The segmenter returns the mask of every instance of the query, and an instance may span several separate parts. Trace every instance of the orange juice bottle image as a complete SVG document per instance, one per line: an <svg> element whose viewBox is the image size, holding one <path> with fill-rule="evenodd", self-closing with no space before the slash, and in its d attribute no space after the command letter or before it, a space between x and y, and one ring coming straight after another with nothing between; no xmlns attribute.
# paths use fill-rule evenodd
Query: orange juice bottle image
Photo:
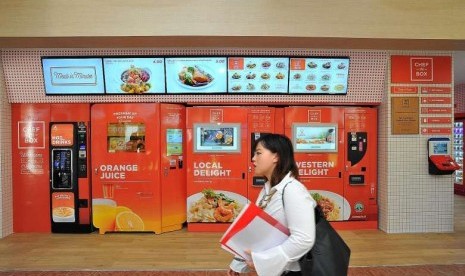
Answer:
<svg viewBox="0 0 465 276"><path fill-rule="evenodd" d="M92 200L93 213L93 225L99 229L99 234L103 234L108 231L114 231L115 227L116 207L116 203L114 200L101 198L97 198Z"/></svg>

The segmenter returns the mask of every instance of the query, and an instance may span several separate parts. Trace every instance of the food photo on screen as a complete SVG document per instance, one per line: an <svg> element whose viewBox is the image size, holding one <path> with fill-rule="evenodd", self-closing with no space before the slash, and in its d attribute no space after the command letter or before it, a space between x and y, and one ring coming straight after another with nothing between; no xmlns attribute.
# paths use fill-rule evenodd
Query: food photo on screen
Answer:
<svg viewBox="0 0 465 276"><path fill-rule="evenodd" d="M337 125L315 124L302 124L304 125L295 124L293 127L294 136L295 150L303 152L307 151L311 152L314 151L327 152L331 152L336 151L337 147Z"/></svg>
<svg viewBox="0 0 465 276"><path fill-rule="evenodd" d="M170 58L166 58L166 77L167 93L226 93L227 71L226 57L172 57Z"/></svg>
<svg viewBox="0 0 465 276"><path fill-rule="evenodd" d="M105 77L106 92L109 94L144 94L165 93L164 58L126 57L116 58L103 58Z"/></svg>

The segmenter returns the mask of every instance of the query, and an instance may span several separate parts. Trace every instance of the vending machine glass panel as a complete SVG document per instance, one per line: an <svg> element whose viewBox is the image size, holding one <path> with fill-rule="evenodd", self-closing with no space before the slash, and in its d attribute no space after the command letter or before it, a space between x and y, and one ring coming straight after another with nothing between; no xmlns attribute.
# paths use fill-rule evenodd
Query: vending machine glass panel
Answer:
<svg viewBox="0 0 465 276"><path fill-rule="evenodd" d="M72 178L73 172L72 170L73 166L73 157L71 149L52 149L52 159L53 157L52 164L53 164L52 171L52 189L73 189L73 176Z"/></svg>
<svg viewBox="0 0 465 276"><path fill-rule="evenodd" d="M145 152L145 123L109 123L107 130L107 148L109 153L122 152L134 152L136 153Z"/></svg>
<svg viewBox="0 0 465 276"><path fill-rule="evenodd" d="M166 129L166 143L167 147L166 152L167 156L179 155L183 155L183 149L182 145L183 139L182 129Z"/></svg>
<svg viewBox="0 0 465 276"><path fill-rule="evenodd" d="M293 134L293 144L295 152L337 152L337 144L338 134L337 132L338 128L337 124L301 124L295 123L292 128Z"/></svg>
<svg viewBox="0 0 465 276"><path fill-rule="evenodd" d="M241 143L240 134L241 128L240 124L223 123L221 124L194 124L194 152L213 152L236 153L240 153L241 147L240 148Z"/></svg>

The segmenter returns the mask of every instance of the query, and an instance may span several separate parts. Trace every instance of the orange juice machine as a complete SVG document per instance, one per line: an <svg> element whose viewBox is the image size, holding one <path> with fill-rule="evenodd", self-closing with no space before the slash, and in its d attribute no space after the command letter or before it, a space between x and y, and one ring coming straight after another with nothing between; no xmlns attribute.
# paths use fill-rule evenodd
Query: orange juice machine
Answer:
<svg viewBox="0 0 465 276"><path fill-rule="evenodd" d="M241 107L188 107L186 112L187 122L186 126L187 136L187 218L189 231L224 231L234 219L247 202L247 174L250 157L247 141L247 123L248 109Z"/></svg>
<svg viewBox="0 0 465 276"><path fill-rule="evenodd" d="M87 167L88 153L87 133L88 127L86 122L50 122L50 184L51 206L51 224L52 232L58 233L77 232L92 232L92 227L90 220L90 193L89 188L79 183L80 178L88 179Z"/></svg>
<svg viewBox="0 0 465 276"><path fill-rule="evenodd" d="M377 180L377 117L376 109L371 108L345 107L286 107L285 112L285 132L293 142L301 182L305 184L316 201L323 207L327 219L331 221L357 221L357 223L347 222L336 226L340 228L377 228L376 184Z"/></svg>
<svg viewBox="0 0 465 276"><path fill-rule="evenodd" d="M180 105L152 103L122 103L120 104L96 104L92 106L91 112L92 134L92 177L93 189L92 194L93 224L101 233L117 231L122 232L138 232L145 231L159 233L181 229L186 219L186 197L184 155L185 147L184 143L185 131L185 107Z"/></svg>

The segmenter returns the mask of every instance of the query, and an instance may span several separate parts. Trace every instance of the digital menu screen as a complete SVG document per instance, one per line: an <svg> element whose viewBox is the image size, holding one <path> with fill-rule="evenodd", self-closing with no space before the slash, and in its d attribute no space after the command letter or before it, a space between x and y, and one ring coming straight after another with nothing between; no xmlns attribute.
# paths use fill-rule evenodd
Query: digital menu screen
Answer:
<svg viewBox="0 0 465 276"><path fill-rule="evenodd" d="M347 89L349 66L349 58L291 58L290 61L289 88L289 93L312 94L347 94Z"/></svg>
<svg viewBox="0 0 465 276"><path fill-rule="evenodd" d="M288 80L289 58L285 57L230 57L228 60L228 92L233 93L262 93L266 92L277 93L288 93Z"/></svg>
<svg viewBox="0 0 465 276"><path fill-rule="evenodd" d="M44 57L42 60L42 65L45 88L46 95L66 95L89 94L105 94L102 62L102 58L48 58Z"/></svg>
<svg viewBox="0 0 465 276"><path fill-rule="evenodd" d="M293 124L293 140L294 148L296 152L337 152L337 125L329 124Z"/></svg>
<svg viewBox="0 0 465 276"><path fill-rule="evenodd" d="M227 81L227 57L173 57L165 59L166 65L166 84L168 93L226 93Z"/></svg>
<svg viewBox="0 0 465 276"><path fill-rule="evenodd" d="M103 59L105 74L105 82L106 92L112 94L142 94L165 93L164 59L165 58L105 58Z"/></svg>
<svg viewBox="0 0 465 276"><path fill-rule="evenodd" d="M225 123L221 124L194 124L194 152L240 152L240 124Z"/></svg>

